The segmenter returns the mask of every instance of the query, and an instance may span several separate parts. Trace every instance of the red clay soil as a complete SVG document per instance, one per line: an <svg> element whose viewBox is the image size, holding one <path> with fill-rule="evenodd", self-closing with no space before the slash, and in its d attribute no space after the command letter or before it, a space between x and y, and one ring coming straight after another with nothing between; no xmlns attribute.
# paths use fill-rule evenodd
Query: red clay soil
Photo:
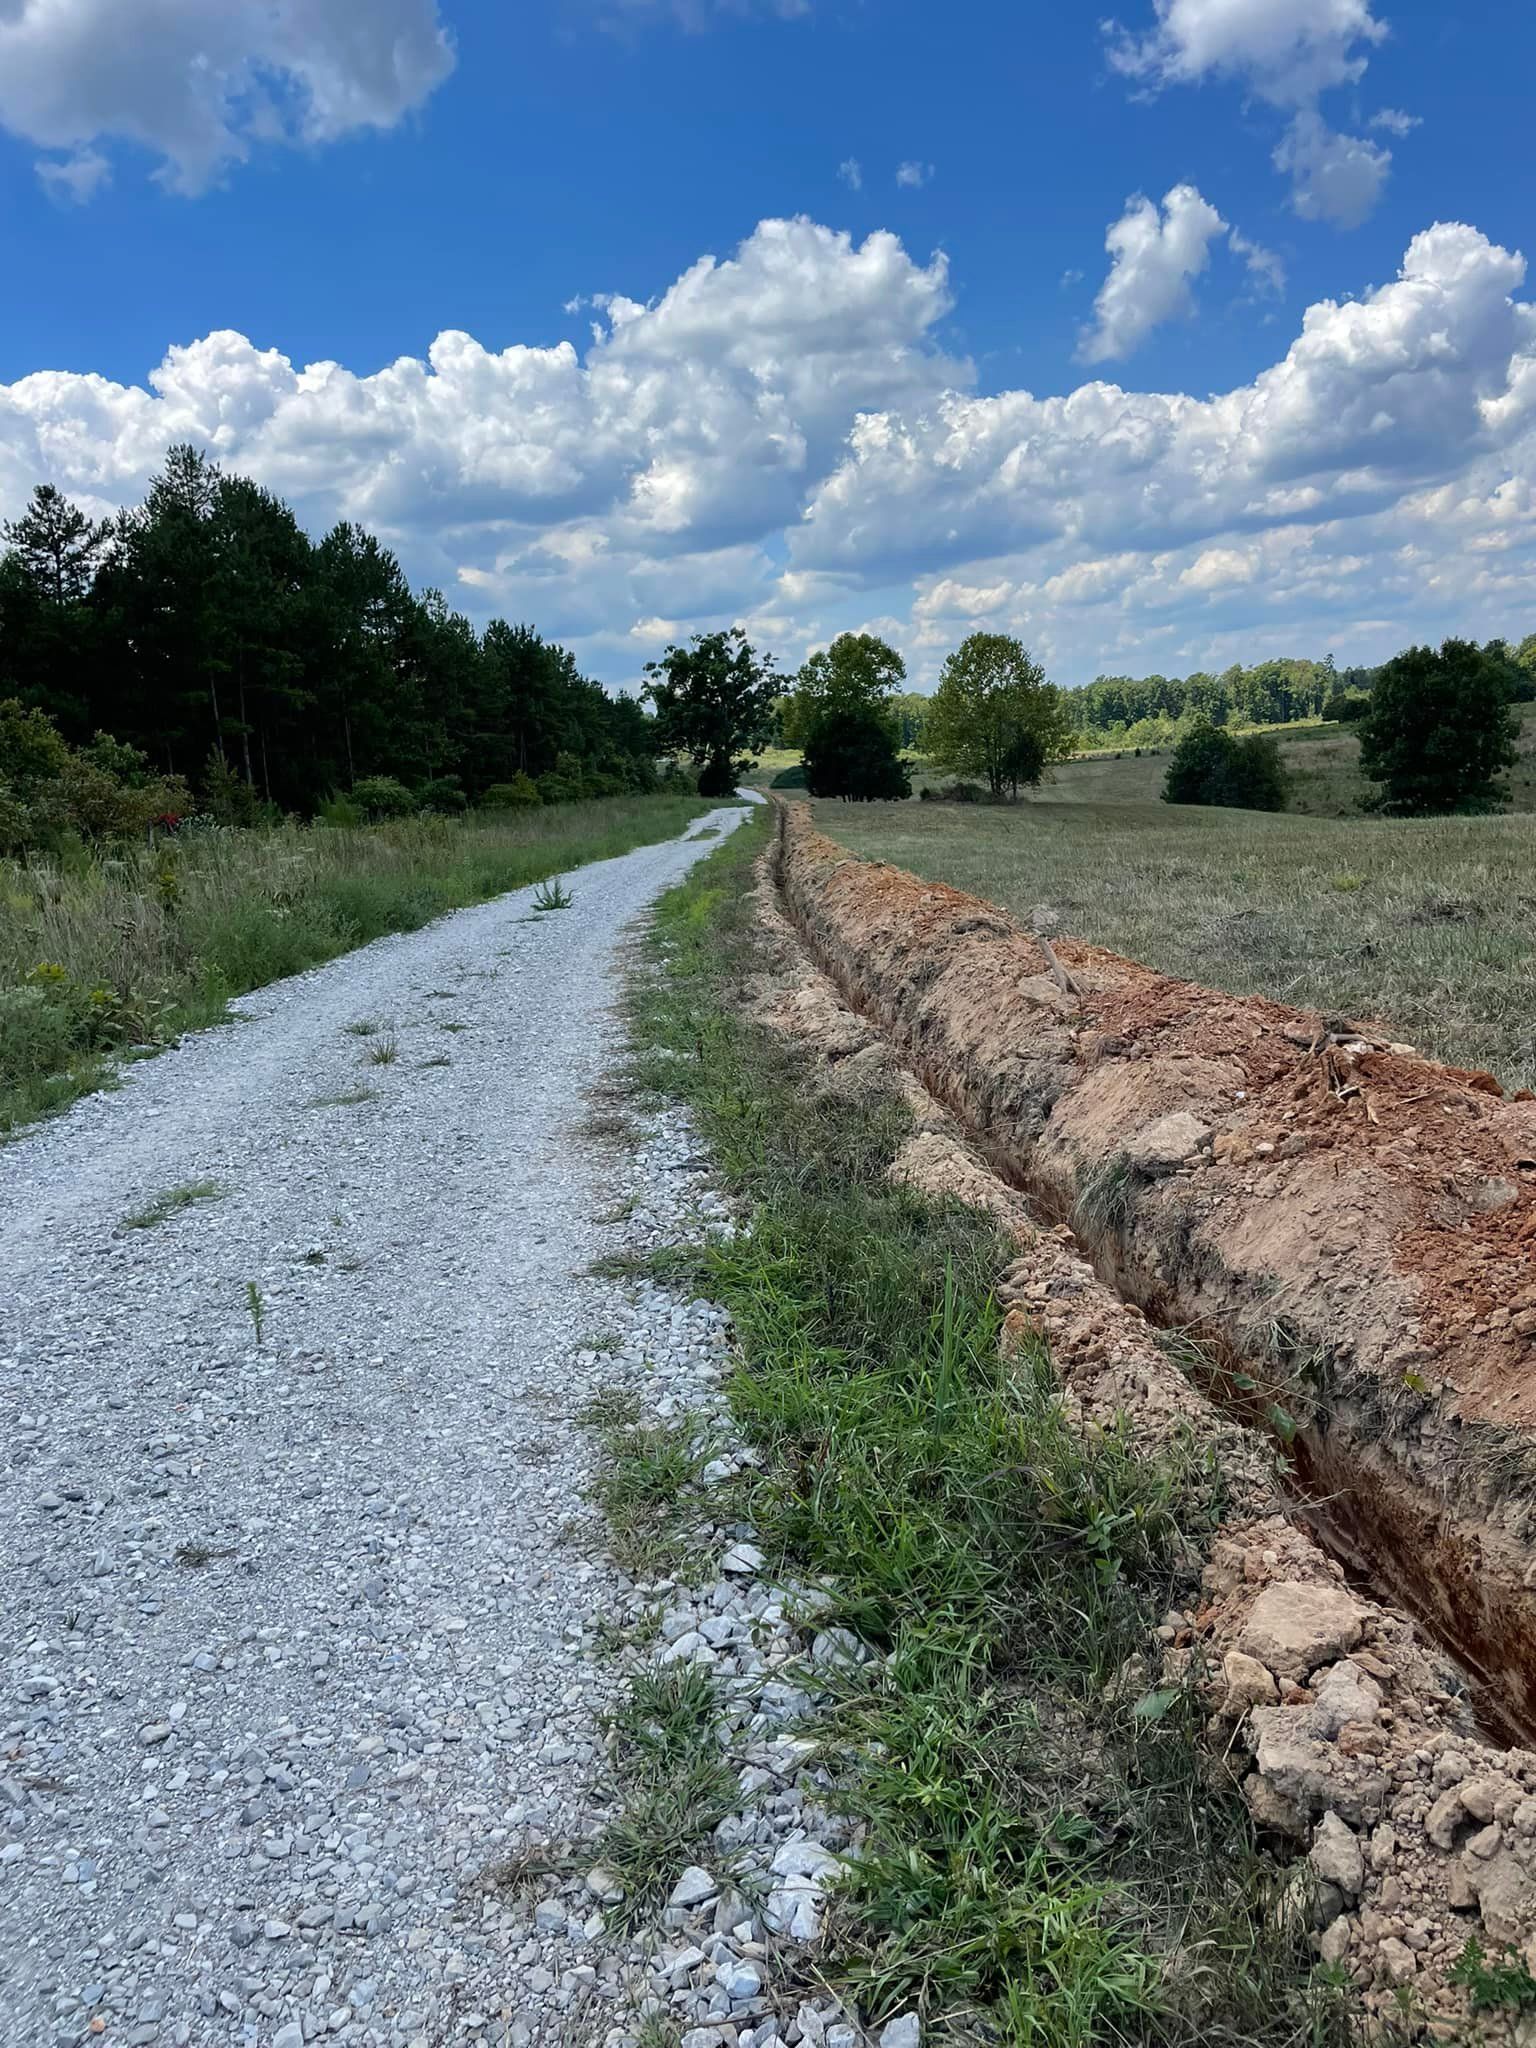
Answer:
<svg viewBox="0 0 1536 2048"><path fill-rule="evenodd" d="M1536 1729L1536 1546L1536 1102L1506 1099L1493 1077L1438 1065L1352 1021L1219 994L1070 939L1055 942L1061 976L1038 941L998 907L882 864L861 861L812 828L803 806L783 811L776 877L784 908L819 967L973 1137L999 1173L1072 1228L1102 1274L1157 1322L1197 1330L1281 1407L1302 1476L1336 1499L1338 1548L1428 1621L1488 1683L1509 1728Z"/></svg>

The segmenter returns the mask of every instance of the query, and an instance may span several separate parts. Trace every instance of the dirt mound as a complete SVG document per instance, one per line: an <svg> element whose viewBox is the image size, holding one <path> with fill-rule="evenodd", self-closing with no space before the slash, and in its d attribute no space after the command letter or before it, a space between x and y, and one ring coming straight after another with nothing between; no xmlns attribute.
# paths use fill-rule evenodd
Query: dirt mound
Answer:
<svg viewBox="0 0 1536 2048"><path fill-rule="evenodd" d="M1400 1986L1416 1985L1444 2018L1460 2009L1444 1978L1469 1935L1536 1946L1536 1753L1500 1744L1536 1724L1536 1559L1530 1543L1536 1472L1532 1233L1536 1228L1536 1104L1505 1100L1492 1077L1438 1066L1350 1021L1220 995L1065 939L1047 949L996 907L848 854L790 811L775 861L777 901L812 960L764 995L763 1013L816 1042L851 1086L867 1070L906 1068L921 1126L896 1169L991 1207L1013 1228L1022 1255L1003 1283L1011 1336L1046 1336L1069 1396L1089 1423L1126 1411L1152 1442L1195 1421L1216 1449L1234 1508L1193 1607L1162 1630L1170 1669L1193 1666L1211 1705L1213 1747L1239 1775L1260 1826L1306 1845L1320 1889L1319 1945L1387 2008ZM1480 1730L1463 1676L1409 1616L1416 1613L1479 1681ZM1155 1323L1199 1333L1178 1371ZM1294 1465L1286 1490L1275 1483L1275 1436Z"/></svg>

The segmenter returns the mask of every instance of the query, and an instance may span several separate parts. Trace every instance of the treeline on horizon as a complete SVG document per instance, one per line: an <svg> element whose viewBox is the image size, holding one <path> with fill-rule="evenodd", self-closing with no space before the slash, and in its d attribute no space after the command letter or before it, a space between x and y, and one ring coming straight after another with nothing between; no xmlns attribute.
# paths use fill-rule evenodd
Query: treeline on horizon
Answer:
<svg viewBox="0 0 1536 2048"><path fill-rule="evenodd" d="M284 500L246 478L225 473L193 446L173 446L139 506L95 523L51 486L39 486L25 515L6 526L0 565L0 696L46 714L70 746L86 747L99 731L142 751L156 772L252 805L311 815L328 797L380 777L393 778L434 807L452 810L527 776L550 796L615 794L656 784L654 722L634 698L616 697L580 674L574 655L525 626L496 621L479 631L435 591L413 592L396 557L371 534L346 521L312 542Z"/></svg>
<svg viewBox="0 0 1536 2048"><path fill-rule="evenodd" d="M1099 676L1092 684L1064 692L1069 713L1084 745L1160 745L1177 737L1180 725L1203 719L1218 727L1283 725L1324 718L1352 719L1363 711L1380 671L1378 667L1337 667L1331 654L1320 661L1302 658L1274 658L1246 667L1236 663L1218 674L1196 672L1184 678ZM1536 632L1513 648L1504 640L1489 641L1484 650L1508 666L1514 702L1536 701Z"/></svg>

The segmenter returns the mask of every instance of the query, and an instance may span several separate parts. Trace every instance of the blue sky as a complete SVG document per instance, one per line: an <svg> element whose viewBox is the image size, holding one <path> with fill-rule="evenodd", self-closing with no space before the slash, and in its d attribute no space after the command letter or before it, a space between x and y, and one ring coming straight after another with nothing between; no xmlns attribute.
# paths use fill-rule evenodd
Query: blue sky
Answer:
<svg viewBox="0 0 1536 2048"><path fill-rule="evenodd" d="M1301 651L1369 659L1414 636L1536 628L1529 579L1536 539L1536 341L1519 252L1536 220L1527 110L1536 69L1536 10L1337 0L1127 0L1117 29L1088 9L906 0L525 0L321 0L277 11L256 0L171 0L20 0L0 22L0 229L10 290L0 334L0 513L45 474L100 509L132 500L168 439L191 438L285 492L315 529L348 515L382 530L413 573L480 618L504 610L572 641L593 673L623 684L669 635L741 618L790 664L842 626L875 625L902 645L919 682L973 625L1018 630L1066 681Z"/></svg>

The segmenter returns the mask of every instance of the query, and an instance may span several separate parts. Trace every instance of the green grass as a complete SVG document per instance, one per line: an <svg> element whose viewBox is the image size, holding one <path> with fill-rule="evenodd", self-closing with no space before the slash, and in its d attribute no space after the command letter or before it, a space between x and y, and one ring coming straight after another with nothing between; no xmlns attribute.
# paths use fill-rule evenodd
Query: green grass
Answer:
<svg viewBox="0 0 1536 2048"><path fill-rule="evenodd" d="M230 998L328 960L386 933L414 930L445 913L677 834L710 806L692 797L634 797L551 807L529 814L481 813L465 819L421 818L354 830L288 825L274 830L195 833L149 847L116 847L100 861L80 847L69 857L0 861L0 1137L111 1082L116 1057L172 1042L181 1031L227 1021Z"/></svg>
<svg viewBox="0 0 1536 2048"><path fill-rule="evenodd" d="M883 859L1003 905L1029 922L1043 906L1058 918L1060 932L1099 943L1172 974L1226 990L1383 1021L1394 1035L1455 1064L1490 1069L1511 1087L1536 1084L1536 814L1420 820L1299 817L1116 800L1071 801L1062 796L1063 780L1017 806L814 805L818 824L857 854Z"/></svg>
<svg viewBox="0 0 1536 2048"><path fill-rule="evenodd" d="M599 1838L596 1859L619 1877L625 1896L609 1914L625 1925L653 1919L684 1869L704 1859L715 1873L725 1874L711 1838L717 1825L739 1807L741 1795L735 1775L722 1761L714 1726L719 1709L714 1682L697 1666L684 1664L639 1672L610 1724L617 1811Z"/></svg>
<svg viewBox="0 0 1536 2048"><path fill-rule="evenodd" d="M762 823L724 846L658 906L655 969L634 992L635 1085L690 1103L722 1174L750 1213L750 1231L707 1251L697 1285L732 1311L744 1361L728 1389L738 1425L764 1453L748 1510L764 1547L833 1587L833 1612L882 1654L846 1679L823 1745L846 1806L864 1830L862 1854L833 1914L824 1966L877 2021L919 2002L946 2042L994 2041L1029 2048L1144 2042L1164 2048L1341 2048L1348 2036L1343 1996L1314 1971L1296 1919L1275 1912L1278 1874L1257 1855L1240 1799L1202 1781L1196 1762L1200 1712L1192 1698L1113 1684L1172 1601L1193 1597L1192 1551L1211 1536L1209 1470L1195 1446L1155 1465L1121 1428L1087 1440L1069 1426L1043 1351L1000 1361L993 1282L1010 1252L987 1217L889 1183L885 1171L909 1123L890 1098L825 1094L796 1051L735 1014L729 998L758 965L743 886Z"/></svg>
<svg viewBox="0 0 1536 2048"><path fill-rule="evenodd" d="M154 1228L195 1205L220 1198L225 1193L220 1184L210 1180L200 1180L183 1184L164 1192L141 1210L131 1213L123 1218L123 1228L138 1230Z"/></svg>
<svg viewBox="0 0 1536 2048"><path fill-rule="evenodd" d="M697 1499L689 1499L711 1454L691 1424L643 1420L638 1401L611 1390L589 1403L581 1419L598 1437L601 1455L591 1497L607 1519L611 1553L632 1576L644 1579L687 1569L699 1556L694 1534L699 1518Z"/></svg>
<svg viewBox="0 0 1536 2048"><path fill-rule="evenodd" d="M378 1091L370 1086L363 1086L326 1096L320 1096L310 1099L307 1106L315 1109L357 1105L377 1098Z"/></svg>

